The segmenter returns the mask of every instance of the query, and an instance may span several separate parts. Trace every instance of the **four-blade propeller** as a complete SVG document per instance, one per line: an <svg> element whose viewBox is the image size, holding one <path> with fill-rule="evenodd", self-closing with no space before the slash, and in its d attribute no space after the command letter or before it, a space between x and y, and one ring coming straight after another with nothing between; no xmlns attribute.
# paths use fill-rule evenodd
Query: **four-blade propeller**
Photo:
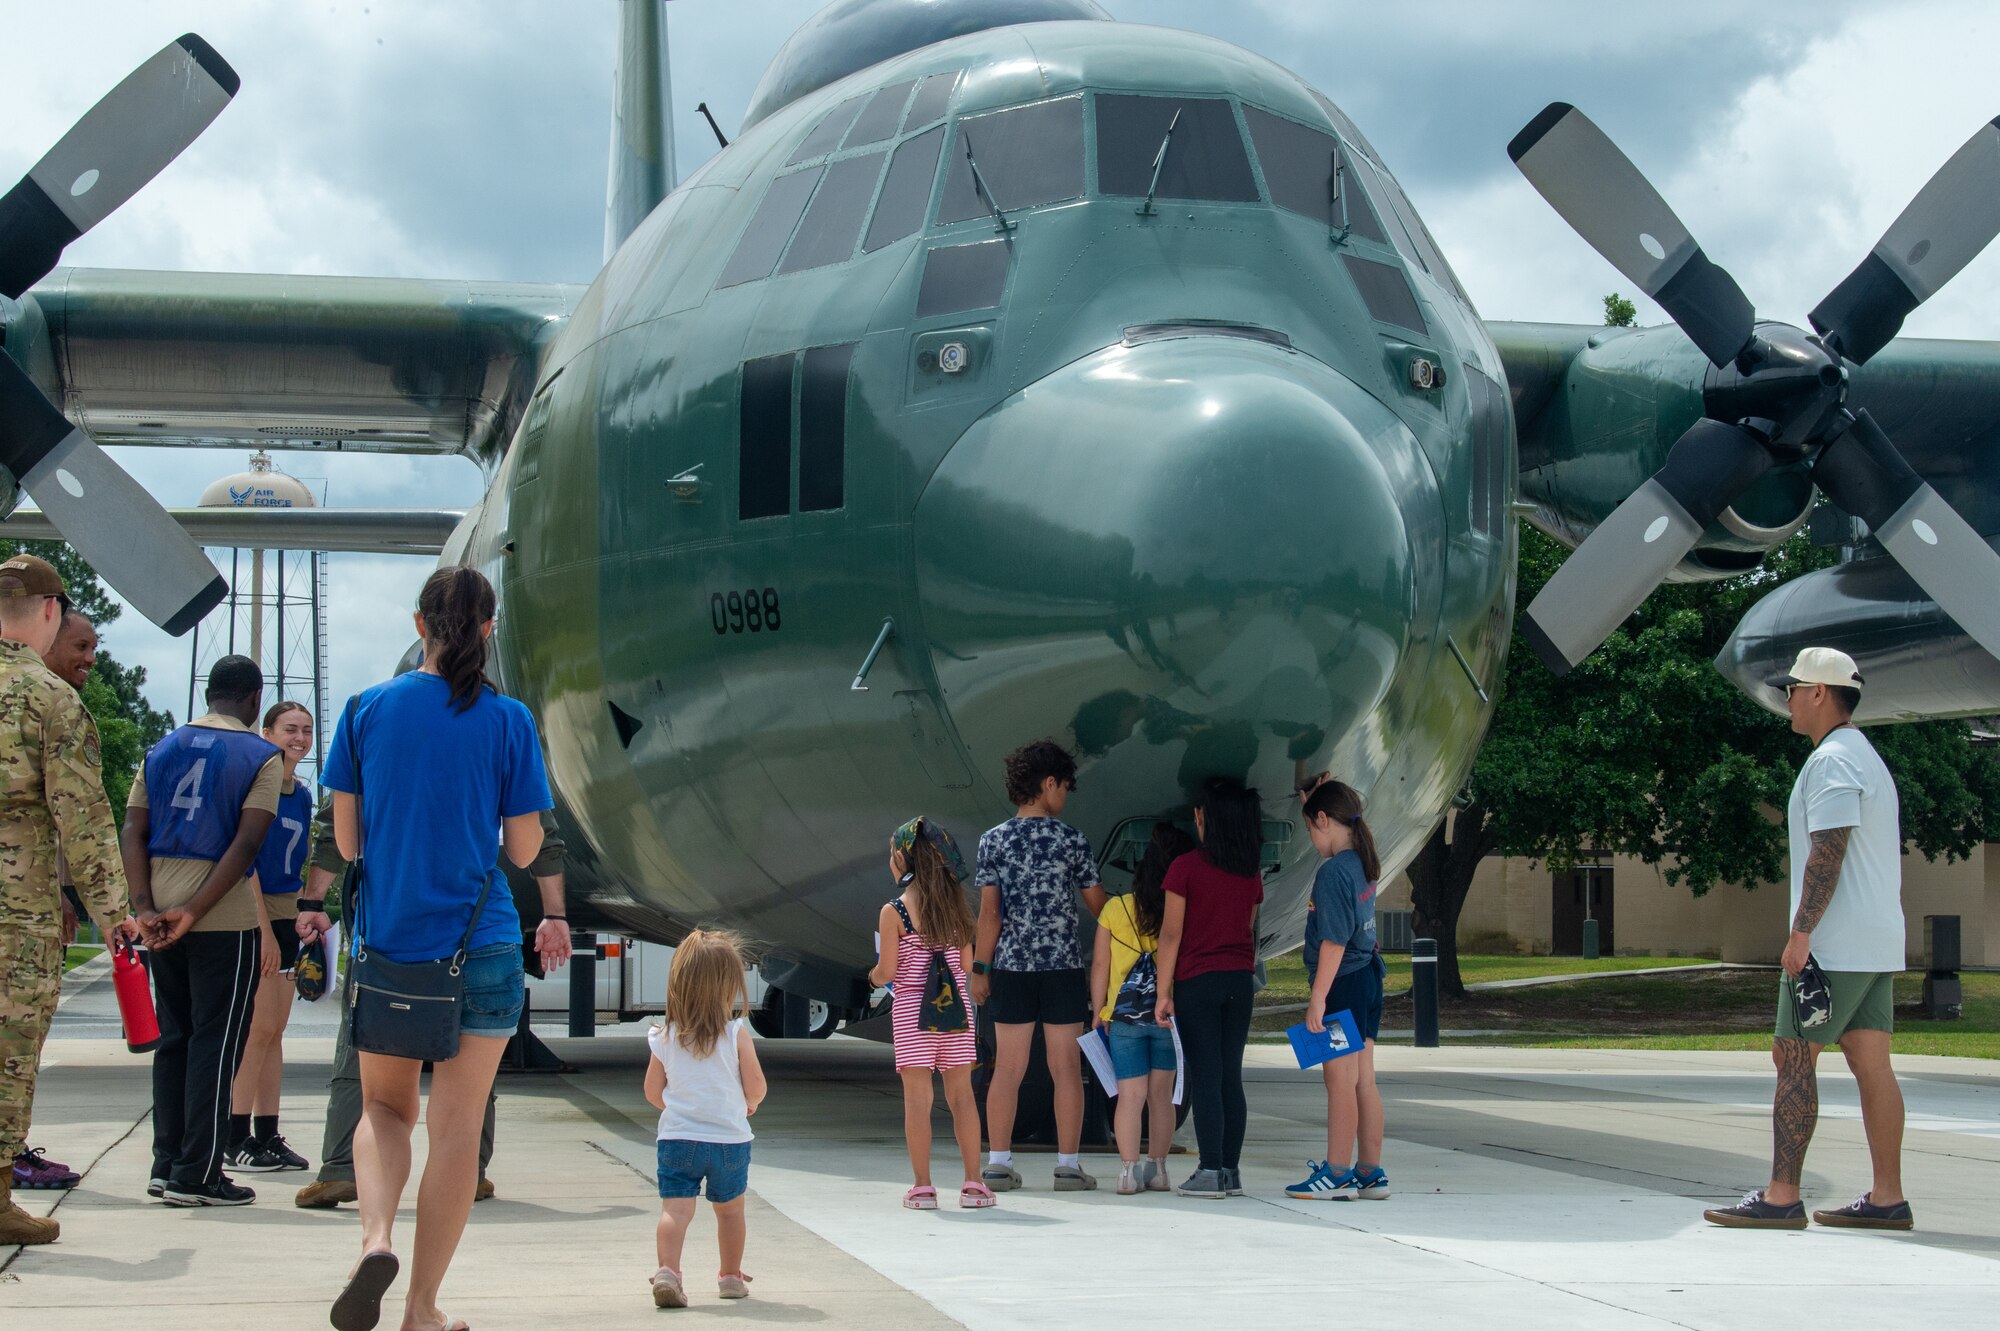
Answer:
<svg viewBox="0 0 2000 1331"><path fill-rule="evenodd" d="M1522 630L1546 665L1563 675L1595 650L1696 545L1705 529L1767 472L1786 464L1808 464L1814 483L1836 504L1866 521L1879 541L1931 597L1989 652L2000 657L2000 556L1911 468L1867 412L1846 409L1847 363L1862 365L1898 332L1905 316L1952 278L2000 231L2000 120L1985 125L1927 182L1867 258L1809 316L1818 338L1778 323L1758 323L1751 303L1728 273L1713 263L1651 184L1587 116L1565 103L1547 107L1509 144L1509 155L1530 182L1591 246L1662 306L1713 364L1726 391L1709 395L1709 411L1675 442L1662 469L1614 511L1562 565L1529 607Z"/></svg>
<svg viewBox="0 0 2000 1331"><path fill-rule="evenodd" d="M0 295L15 299L52 270L65 248L135 194L198 137L237 93L239 77L205 41L190 33L165 47L106 94L0 201ZM0 352L0 460L75 549L134 608L172 634L183 634L227 595L227 585L200 549L153 498L99 448L84 429L72 425L11 358Z"/></svg>

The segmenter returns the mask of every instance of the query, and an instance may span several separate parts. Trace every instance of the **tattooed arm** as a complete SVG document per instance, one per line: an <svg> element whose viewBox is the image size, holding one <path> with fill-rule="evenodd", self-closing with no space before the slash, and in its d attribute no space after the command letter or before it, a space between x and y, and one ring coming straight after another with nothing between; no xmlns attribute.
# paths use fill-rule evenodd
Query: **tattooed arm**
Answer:
<svg viewBox="0 0 2000 1331"><path fill-rule="evenodd" d="M1792 923L1792 932L1783 953L1782 962L1787 973L1795 977L1800 974L1810 953L1810 936L1818 926L1833 898L1853 827L1837 827L1811 832L1811 849L1804 871L1800 904Z"/></svg>

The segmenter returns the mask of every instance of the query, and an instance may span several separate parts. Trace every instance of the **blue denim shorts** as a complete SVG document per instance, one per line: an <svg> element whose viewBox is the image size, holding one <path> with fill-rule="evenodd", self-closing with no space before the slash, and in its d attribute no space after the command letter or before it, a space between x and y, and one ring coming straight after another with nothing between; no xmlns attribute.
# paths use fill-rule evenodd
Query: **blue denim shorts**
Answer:
<svg viewBox="0 0 2000 1331"><path fill-rule="evenodd" d="M511 1036L517 1029L525 998L524 972L520 946L512 942L502 942L476 948L468 953L464 968L464 998L461 1033L489 1037Z"/></svg>
<svg viewBox="0 0 2000 1331"><path fill-rule="evenodd" d="M1176 1064L1172 1030L1169 1026L1112 1021L1103 1028L1116 1078L1124 1080L1146 1077L1150 1071L1174 1071Z"/></svg>
<svg viewBox="0 0 2000 1331"><path fill-rule="evenodd" d="M723 1144L675 1139L659 1141L657 1145L657 1179L661 1199L685 1199L698 1197L705 1177L707 1199L712 1203L727 1203L746 1193L752 1145L748 1142Z"/></svg>

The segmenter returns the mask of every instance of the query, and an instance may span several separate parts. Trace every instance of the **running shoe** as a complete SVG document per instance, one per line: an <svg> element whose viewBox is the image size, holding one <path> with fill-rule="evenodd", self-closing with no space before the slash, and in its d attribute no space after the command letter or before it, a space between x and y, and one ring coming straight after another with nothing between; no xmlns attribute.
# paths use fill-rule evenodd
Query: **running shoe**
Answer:
<svg viewBox="0 0 2000 1331"><path fill-rule="evenodd" d="M1852 1203L1838 1209L1813 1212L1812 1219L1822 1226L1892 1230L1909 1230L1913 1228L1913 1212L1907 1200L1884 1206L1873 1204L1870 1194L1865 1193Z"/></svg>
<svg viewBox="0 0 2000 1331"><path fill-rule="evenodd" d="M1312 1168L1306 1179L1285 1189L1286 1196L1303 1200L1348 1200L1348 1194L1355 1185L1353 1170L1332 1171L1327 1161L1315 1163L1308 1162Z"/></svg>
<svg viewBox="0 0 2000 1331"><path fill-rule="evenodd" d="M80 1174L63 1164L51 1161L39 1149L27 1148L15 1156L12 1168L12 1187L16 1189L39 1190L63 1190L75 1187L81 1180Z"/></svg>
<svg viewBox="0 0 2000 1331"><path fill-rule="evenodd" d="M683 1308L687 1306L687 1299L681 1275L666 1267L661 1267L650 1280L654 1303L658 1308Z"/></svg>
<svg viewBox="0 0 2000 1331"><path fill-rule="evenodd" d="M1710 1222L1723 1227L1802 1230L1808 1227L1808 1219L1802 1203L1795 1202L1786 1207L1766 1202L1761 1190L1752 1190L1734 1207L1706 1209L1703 1217Z"/></svg>
<svg viewBox="0 0 2000 1331"><path fill-rule="evenodd" d="M264 1153L278 1161L278 1169L284 1171L303 1171L311 1167L309 1162L302 1156L290 1147L285 1138L279 1134L273 1134L259 1142Z"/></svg>
<svg viewBox="0 0 2000 1331"><path fill-rule="evenodd" d="M222 1207L247 1205L254 1202L256 1195L253 1189L236 1184L225 1176L221 1176L214 1183L205 1185L180 1185L169 1182L162 1193L166 1205L180 1207Z"/></svg>
<svg viewBox="0 0 2000 1331"><path fill-rule="evenodd" d="M1364 1171L1358 1168L1352 1171L1357 1198L1371 1200L1381 1200L1389 1198L1391 1194L1386 1172L1378 1166Z"/></svg>
<svg viewBox="0 0 2000 1331"><path fill-rule="evenodd" d="M1197 1169L1175 1190L1180 1196L1206 1198L1225 1198L1228 1194L1222 1170L1216 1169Z"/></svg>
<svg viewBox="0 0 2000 1331"><path fill-rule="evenodd" d="M718 1278L718 1296L723 1299L741 1299L749 1297L749 1282L754 1278L740 1271L721 1274Z"/></svg>
<svg viewBox="0 0 2000 1331"><path fill-rule="evenodd" d="M277 1156L269 1152L259 1140L252 1138L244 1141L233 1147L225 1153L223 1162L226 1167L238 1172L253 1173L277 1172L287 1167Z"/></svg>

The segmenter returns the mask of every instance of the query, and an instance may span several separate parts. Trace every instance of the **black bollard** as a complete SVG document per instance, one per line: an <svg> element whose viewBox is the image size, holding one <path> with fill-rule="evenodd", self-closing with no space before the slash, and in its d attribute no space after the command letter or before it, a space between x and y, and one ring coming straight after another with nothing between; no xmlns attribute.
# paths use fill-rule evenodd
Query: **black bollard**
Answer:
<svg viewBox="0 0 2000 1331"><path fill-rule="evenodd" d="M569 1015L568 1034L573 1037L590 1037L596 1034L596 987L597 943L595 933L572 931L572 954L569 964Z"/></svg>
<svg viewBox="0 0 2000 1331"><path fill-rule="evenodd" d="M1414 1042L1417 1047L1434 1048L1439 1046L1439 1014L1438 945L1435 939L1417 938L1412 941L1411 960L1414 1021Z"/></svg>

